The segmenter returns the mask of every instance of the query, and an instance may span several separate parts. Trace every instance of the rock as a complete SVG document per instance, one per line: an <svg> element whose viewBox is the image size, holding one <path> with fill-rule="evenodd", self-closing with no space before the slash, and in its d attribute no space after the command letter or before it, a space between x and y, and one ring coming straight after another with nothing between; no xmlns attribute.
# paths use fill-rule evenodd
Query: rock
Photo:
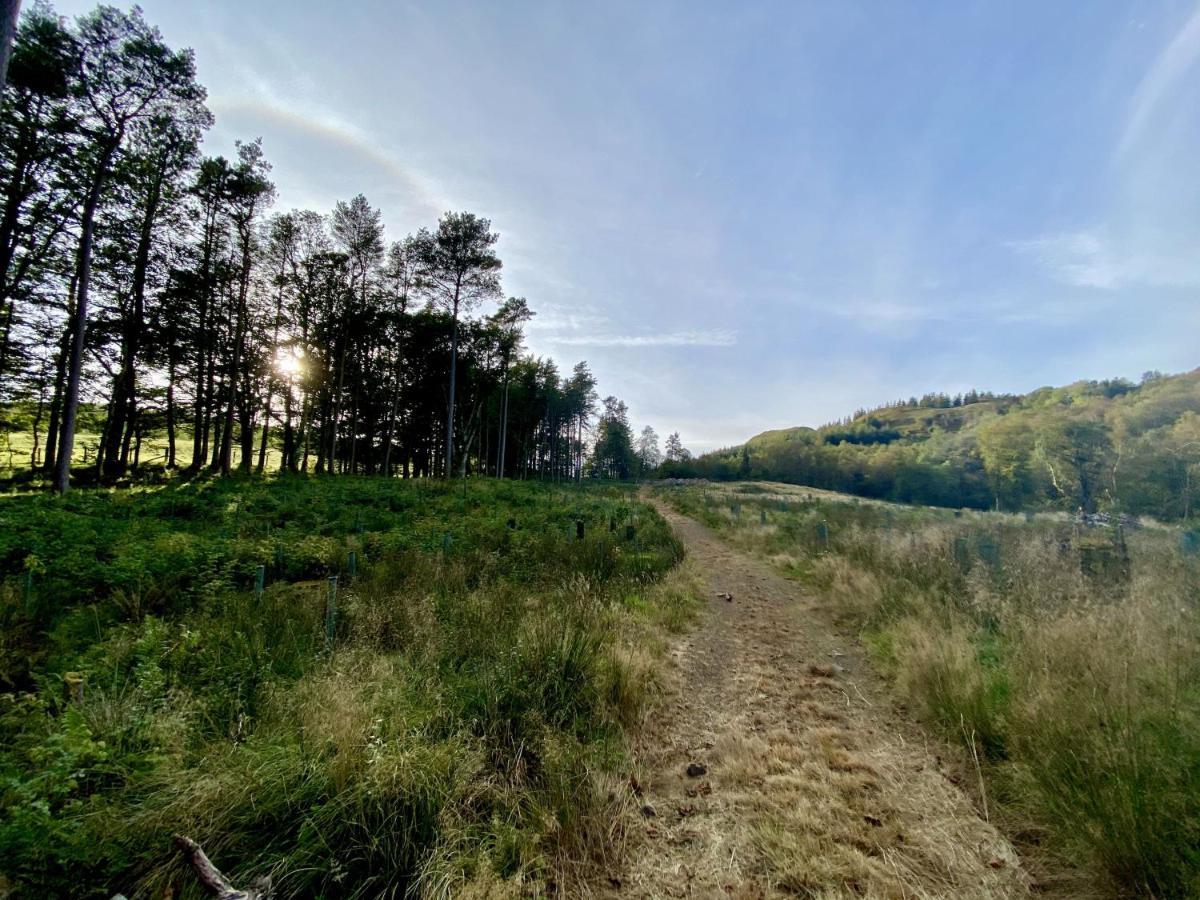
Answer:
<svg viewBox="0 0 1200 900"><path fill-rule="evenodd" d="M704 775L708 772L706 766L700 763L694 762L688 765L686 769L686 774L690 777L696 778Z"/></svg>
<svg viewBox="0 0 1200 900"><path fill-rule="evenodd" d="M646 804L641 807L641 812L644 817L652 818L657 816L656 810L650 804Z"/></svg>

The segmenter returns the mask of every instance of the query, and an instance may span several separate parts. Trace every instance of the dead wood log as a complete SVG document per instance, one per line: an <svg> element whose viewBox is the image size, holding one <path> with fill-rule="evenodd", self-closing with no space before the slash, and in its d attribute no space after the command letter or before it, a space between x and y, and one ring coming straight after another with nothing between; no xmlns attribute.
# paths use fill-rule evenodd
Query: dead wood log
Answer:
<svg viewBox="0 0 1200 900"><path fill-rule="evenodd" d="M198 843L183 835L175 834L172 841L189 863L201 884L219 900L267 900L270 892L269 879L264 878L256 881L252 887L245 891L235 888L207 856Z"/></svg>

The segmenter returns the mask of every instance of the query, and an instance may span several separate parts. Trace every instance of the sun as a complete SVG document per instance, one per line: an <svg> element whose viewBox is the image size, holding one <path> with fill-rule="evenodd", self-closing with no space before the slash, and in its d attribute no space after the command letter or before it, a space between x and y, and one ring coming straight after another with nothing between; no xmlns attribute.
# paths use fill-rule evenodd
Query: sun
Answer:
<svg viewBox="0 0 1200 900"><path fill-rule="evenodd" d="M298 376L304 369L304 356L298 349L287 347L279 347L276 354L276 368L282 374L288 377Z"/></svg>

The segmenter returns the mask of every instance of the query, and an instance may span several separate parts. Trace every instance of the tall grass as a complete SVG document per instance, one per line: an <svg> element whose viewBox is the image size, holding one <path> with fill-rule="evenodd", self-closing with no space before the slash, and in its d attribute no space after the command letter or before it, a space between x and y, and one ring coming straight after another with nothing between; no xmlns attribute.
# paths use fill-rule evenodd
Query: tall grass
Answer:
<svg viewBox="0 0 1200 900"><path fill-rule="evenodd" d="M579 869L609 854L626 793L614 789L624 754L624 728L638 721L645 701L654 633L682 622L695 602L695 589L676 567L682 550L658 515L614 489L566 489L485 481L449 488L374 479L282 479L270 482L212 483L137 494L97 493L59 503L38 496L5 499L2 514L20 527L5 537L10 575L1 611L13 628L13 657L27 650L31 661L8 669L14 690L0 698L0 873L17 896L111 896L114 892L199 897L199 890L168 845L172 832L188 833L240 884L270 874L278 896L361 897L567 891ZM91 575L87 585L26 602L19 562L32 554ZM140 558L137 541L147 541L170 558L135 574L142 600L131 602L128 561ZM340 574L332 646L326 645L327 574ZM268 586L259 598L252 589L253 565L268 566ZM96 535L94 567L71 536ZM349 579L347 553L356 552L358 577ZM68 700L67 681L84 687Z"/></svg>
<svg viewBox="0 0 1200 900"><path fill-rule="evenodd" d="M1175 533L1166 529L1080 529L1062 517L943 512L808 496L797 490L774 496L733 496L710 487L672 491L672 503L724 532L731 540L768 557L829 601L835 612L854 624L904 700L951 739L960 741L983 760L991 808L1013 827L1043 835L1048 846L1121 892L1156 897L1200 896L1200 563L1181 551Z"/></svg>

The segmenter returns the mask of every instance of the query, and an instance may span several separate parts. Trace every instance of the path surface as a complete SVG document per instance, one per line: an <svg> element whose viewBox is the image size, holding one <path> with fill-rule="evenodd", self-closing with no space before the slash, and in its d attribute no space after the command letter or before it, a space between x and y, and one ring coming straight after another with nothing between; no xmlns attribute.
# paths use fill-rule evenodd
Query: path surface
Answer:
<svg viewBox="0 0 1200 900"><path fill-rule="evenodd" d="M699 623L672 648L666 697L639 739L641 828L624 871L610 872L594 893L607 897L733 897L1002 898L1027 896L1028 879L1009 843L981 817L958 786L964 776L945 767L920 732L895 712L883 687L827 612L766 564L730 548L707 528L659 504L707 582L711 600ZM705 774L688 776L689 764L704 766Z"/></svg>

